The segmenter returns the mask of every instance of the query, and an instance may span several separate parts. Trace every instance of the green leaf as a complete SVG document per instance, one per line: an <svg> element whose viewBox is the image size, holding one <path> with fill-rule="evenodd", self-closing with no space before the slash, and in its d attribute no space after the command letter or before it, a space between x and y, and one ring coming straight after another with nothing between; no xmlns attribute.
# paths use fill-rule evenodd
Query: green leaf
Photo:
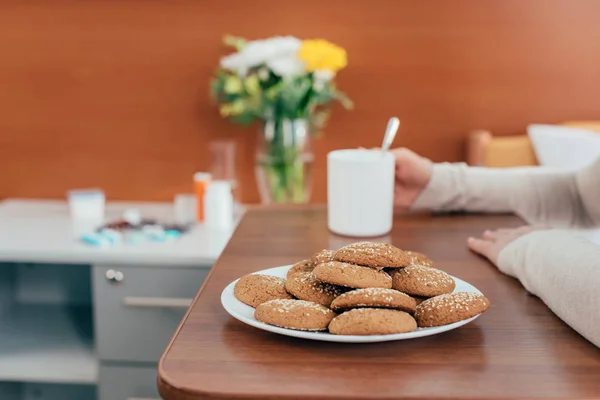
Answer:
<svg viewBox="0 0 600 400"><path fill-rule="evenodd" d="M234 116L230 118L230 121L241 124L246 126L251 124L256 118L255 116L250 113L247 112L242 114Z"/></svg>
<svg viewBox="0 0 600 400"><path fill-rule="evenodd" d="M310 130L313 134L313 135L318 137L321 136L321 130L326 124L330 117L331 113L330 109L321 109L313 112L311 117L309 121L311 129Z"/></svg>
<svg viewBox="0 0 600 400"><path fill-rule="evenodd" d="M353 109L354 105L354 103L349 99L345 93L337 90L335 94L336 100L340 101L340 102L344 108L349 109L347 110Z"/></svg>

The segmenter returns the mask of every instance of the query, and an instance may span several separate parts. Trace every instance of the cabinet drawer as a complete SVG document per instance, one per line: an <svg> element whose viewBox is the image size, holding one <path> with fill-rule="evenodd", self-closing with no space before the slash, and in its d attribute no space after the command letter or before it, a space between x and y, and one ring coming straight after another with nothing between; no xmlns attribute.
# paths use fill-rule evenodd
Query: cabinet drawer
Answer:
<svg viewBox="0 0 600 400"><path fill-rule="evenodd" d="M161 398L157 391L156 378L156 368L146 367L101 366L99 372L98 400L160 400Z"/></svg>
<svg viewBox="0 0 600 400"><path fill-rule="evenodd" d="M102 266L98 265L93 267L93 287L95 330L98 355L101 360L157 362L206 276L209 270L205 268L167 268L119 266Z"/></svg>

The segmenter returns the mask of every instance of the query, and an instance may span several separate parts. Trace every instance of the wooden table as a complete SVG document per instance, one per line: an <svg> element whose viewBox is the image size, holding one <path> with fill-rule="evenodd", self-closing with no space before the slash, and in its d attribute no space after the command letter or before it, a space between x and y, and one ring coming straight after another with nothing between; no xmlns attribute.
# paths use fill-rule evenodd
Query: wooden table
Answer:
<svg viewBox="0 0 600 400"><path fill-rule="evenodd" d="M489 296L492 308L473 323L443 334L419 339L366 345L315 342L276 335L247 326L231 318L220 305L220 293L226 285L242 275L265 268L288 264L306 257L323 248L337 248L354 240L333 235L327 231L325 210L312 208L300 210L254 211L248 213L220 258L160 361L158 372L159 391L166 400L219 399L437 399L447 398L492 399L559 398L580 399L600 398L600 351L559 320L539 299L528 294L517 281L500 273L485 261L466 250L465 241L468 236L480 234L484 229L519 225L521 220L512 216L410 216L397 219L392 233L382 239L400 247L425 252L444 270L473 284Z"/></svg>

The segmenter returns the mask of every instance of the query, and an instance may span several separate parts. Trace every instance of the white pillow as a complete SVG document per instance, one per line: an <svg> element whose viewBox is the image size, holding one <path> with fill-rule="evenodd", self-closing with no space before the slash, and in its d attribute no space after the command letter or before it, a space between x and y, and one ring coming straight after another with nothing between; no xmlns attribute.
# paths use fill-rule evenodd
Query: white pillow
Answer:
<svg viewBox="0 0 600 400"><path fill-rule="evenodd" d="M596 159L600 158L600 133L595 132L583 129L552 125L533 124L528 126L527 131L540 165L557 168L565 170L578 170L593 163Z"/></svg>
<svg viewBox="0 0 600 400"><path fill-rule="evenodd" d="M575 233L580 235L581 236L598 245L600 245L600 229L574 229Z"/></svg>

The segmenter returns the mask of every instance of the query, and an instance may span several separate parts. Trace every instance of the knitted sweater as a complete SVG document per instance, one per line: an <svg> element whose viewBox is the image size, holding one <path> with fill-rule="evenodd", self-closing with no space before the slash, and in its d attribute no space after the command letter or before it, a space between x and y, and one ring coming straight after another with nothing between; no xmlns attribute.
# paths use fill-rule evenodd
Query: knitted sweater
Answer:
<svg viewBox="0 0 600 400"><path fill-rule="evenodd" d="M412 208L440 211L514 212L530 224L547 224L556 228L600 227L600 158L592 165L577 172L564 172L537 167L498 169L471 167L461 164L435 164L430 182ZM578 231L565 229L553 229L532 232L514 241L504 248L499 255L498 266L501 271L518 279L528 291L537 296L557 315L574 329L600 348L600 246L584 238ZM577 309L571 306L577 304Z"/></svg>

